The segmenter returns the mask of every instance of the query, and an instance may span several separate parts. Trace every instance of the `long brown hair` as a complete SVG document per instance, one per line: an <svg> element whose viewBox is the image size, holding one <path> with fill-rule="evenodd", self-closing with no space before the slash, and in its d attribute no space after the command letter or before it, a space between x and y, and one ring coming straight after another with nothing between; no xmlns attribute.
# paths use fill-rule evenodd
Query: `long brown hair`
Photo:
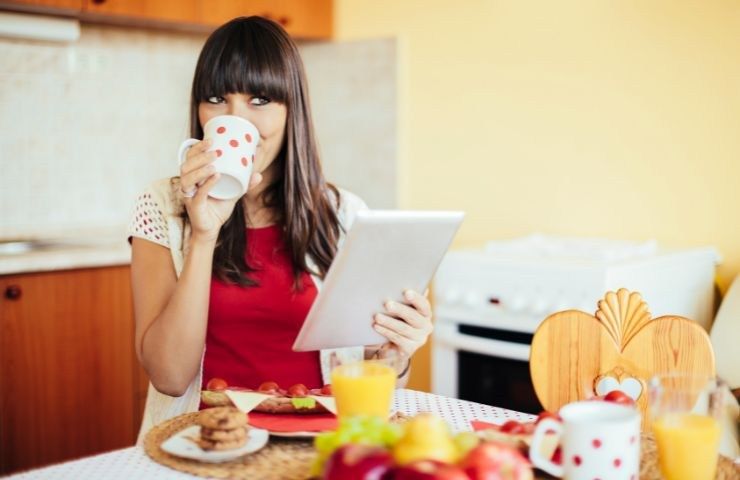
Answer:
<svg viewBox="0 0 740 480"><path fill-rule="evenodd" d="M324 277L335 255L340 228L332 196L338 208L339 195L335 187L325 181L321 167L311 116L305 72L297 47L284 30L278 24L258 16L234 18L213 32L207 40L198 59L192 87L190 117L192 138L203 139L203 132L198 115L198 105L212 96L223 96L230 93L242 93L262 96L285 105L287 109L286 129L282 147L273 163L278 173L274 182L266 187L263 194L265 205L273 210L283 228L284 240L293 265L294 287L301 288L300 276L303 271ZM230 218L222 226L214 253L213 272L221 280L245 286L257 284L247 274L255 269L247 264L245 257L247 241L245 212L239 200ZM319 271L311 272L306 262L306 255L310 255Z"/></svg>

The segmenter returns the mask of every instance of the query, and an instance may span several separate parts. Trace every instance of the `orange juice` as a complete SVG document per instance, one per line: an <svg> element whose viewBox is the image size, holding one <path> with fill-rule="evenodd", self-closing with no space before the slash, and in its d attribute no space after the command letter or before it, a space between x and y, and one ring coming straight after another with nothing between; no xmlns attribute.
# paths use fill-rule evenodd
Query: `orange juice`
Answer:
<svg viewBox="0 0 740 480"><path fill-rule="evenodd" d="M707 480L714 479L717 464L720 433L719 423L713 418L706 416L688 413L663 414L653 424L653 430L657 444L660 468L663 475L667 480Z"/></svg>
<svg viewBox="0 0 740 480"><path fill-rule="evenodd" d="M371 360L337 366L332 372L332 392L335 397L339 417L346 417L356 415L373 415L384 419L388 418L393 392L396 381L396 374L394 368Z"/></svg>

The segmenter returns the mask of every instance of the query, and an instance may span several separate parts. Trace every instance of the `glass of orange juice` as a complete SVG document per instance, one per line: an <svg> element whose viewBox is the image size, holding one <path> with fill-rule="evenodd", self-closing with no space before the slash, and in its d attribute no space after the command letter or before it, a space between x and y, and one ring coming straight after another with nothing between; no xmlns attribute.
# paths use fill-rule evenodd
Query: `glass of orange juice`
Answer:
<svg viewBox="0 0 740 480"><path fill-rule="evenodd" d="M722 402L722 393L720 383L716 378L697 375L676 373L655 376L649 380L650 410L653 431L657 445L661 473L666 480L710 480L715 478L721 429L719 419Z"/></svg>
<svg viewBox="0 0 740 480"><path fill-rule="evenodd" d="M397 378L397 368L399 361L399 355L391 349L384 358L378 358L369 360L342 362L336 358L332 358L331 384L337 407L337 413L340 419L353 416L375 416L384 420L388 418Z"/></svg>

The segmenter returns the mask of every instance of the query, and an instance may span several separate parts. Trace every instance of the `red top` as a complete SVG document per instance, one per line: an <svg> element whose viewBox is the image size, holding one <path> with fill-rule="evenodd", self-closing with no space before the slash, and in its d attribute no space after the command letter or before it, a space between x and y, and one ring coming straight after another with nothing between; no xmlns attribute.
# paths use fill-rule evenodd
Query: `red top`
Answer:
<svg viewBox="0 0 740 480"><path fill-rule="evenodd" d="M203 389L211 378L221 377L230 385L256 389L262 382L273 381L285 389L299 382L310 388L319 388L323 385L318 352L293 352L291 347L317 294L316 288L308 272L302 274L302 291L293 291L293 271L280 226L269 226L247 230L247 263L257 269L249 275L258 282L258 286L244 287L228 284L214 277L211 283L210 300L203 374Z"/></svg>

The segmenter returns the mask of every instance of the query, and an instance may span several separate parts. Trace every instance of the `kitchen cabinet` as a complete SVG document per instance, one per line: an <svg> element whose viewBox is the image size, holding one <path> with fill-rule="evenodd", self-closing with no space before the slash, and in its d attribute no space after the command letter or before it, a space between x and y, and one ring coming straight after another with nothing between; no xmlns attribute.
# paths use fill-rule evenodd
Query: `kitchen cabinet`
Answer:
<svg viewBox="0 0 740 480"><path fill-rule="evenodd" d="M332 29L332 14L333 8L331 0L251 0L211 1L201 0L201 20L207 25L216 27L235 17L242 16L259 15L281 24L294 38L313 39L331 38Z"/></svg>
<svg viewBox="0 0 740 480"><path fill-rule="evenodd" d="M235 17L257 15L271 19L282 25L292 37L299 39L331 39L333 24L333 0L0 0L0 9L17 10L52 14L75 15L84 21L92 23L127 25L142 27L154 27L174 30L209 31Z"/></svg>
<svg viewBox="0 0 740 480"><path fill-rule="evenodd" d="M100 19L120 17L128 18L135 22L137 20L193 24L198 22L198 12L200 0L84 0L83 11L86 15L93 15Z"/></svg>
<svg viewBox="0 0 740 480"><path fill-rule="evenodd" d="M134 350L134 326L128 265L111 267L0 276L0 408L0 474L134 445L143 411L147 379L136 358Z"/></svg>

